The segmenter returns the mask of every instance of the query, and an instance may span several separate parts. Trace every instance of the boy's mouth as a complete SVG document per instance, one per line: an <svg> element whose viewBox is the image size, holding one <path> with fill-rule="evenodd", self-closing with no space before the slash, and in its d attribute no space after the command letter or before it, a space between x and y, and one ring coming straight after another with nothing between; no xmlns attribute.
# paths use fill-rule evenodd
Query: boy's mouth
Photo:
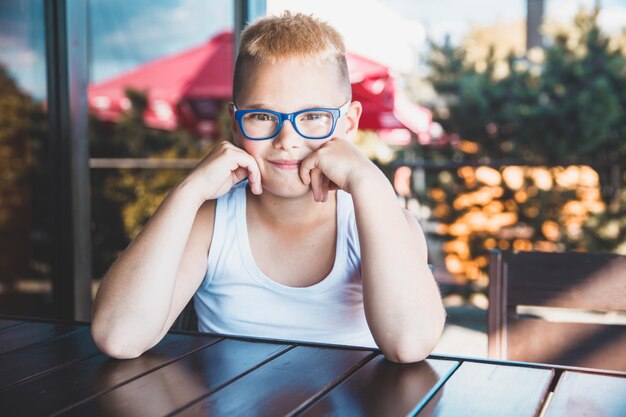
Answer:
<svg viewBox="0 0 626 417"><path fill-rule="evenodd" d="M269 161L272 166L281 169L289 170L298 169L300 165L301 161L297 160L276 160L274 161Z"/></svg>

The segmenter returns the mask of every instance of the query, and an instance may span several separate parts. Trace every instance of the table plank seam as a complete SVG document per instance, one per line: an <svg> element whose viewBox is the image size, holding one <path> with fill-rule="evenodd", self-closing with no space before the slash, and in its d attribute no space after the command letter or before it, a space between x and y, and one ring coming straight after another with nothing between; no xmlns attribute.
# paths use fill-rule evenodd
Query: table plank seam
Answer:
<svg viewBox="0 0 626 417"><path fill-rule="evenodd" d="M13 328L24 326L27 324L25 323L15 323L17 324L8 325L10 326L0 328L0 333L5 331L8 330L15 329Z"/></svg>
<svg viewBox="0 0 626 417"><path fill-rule="evenodd" d="M561 378L557 378L557 375L554 369L551 369L551 376L550 380L544 390L541 403L537 407L535 411L535 416L541 416L543 411L547 406L552 393L553 393L552 389L553 385L556 386L555 380L559 380Z"/></svg>
<svg viewBox="0 0 626 417"><path fill-rule="evenodd" d="M554 392L547 390L542 403L535 414L535 416L540 417L544 417L546 414L550 406L550 404L553 398Z"/></svg>
<svg viewBox="0 0 626 417"><path fill-rule="evenodd" d="M561 379L561 378L565 371L561 370L554 370L554 374L551 383L549 387L549 391L551 392L555 392L557 386Z"/></svg>
<svg viewBox="0 0 626 417"><path fill-rule="evenodd" d="M82 329L74 329L68 331L49 338L26 344L4 352L0 353L0 358L5 355L15 351L33 347L39 345L44 344L50 341L54 340L59 337L69 335Z"/></svg>
<svg viewBox="0 0 626 417"><path fill-rule="evenodd" d="M20 347L0 354L0 357L4 355L12 352L16 350L27 349L40 345L44 345L74 334L86 330L81 328L77 328L61 334L51 337L52 338L42 340L26 345Z"/></svg>
<svg viewBox="0 0 626 417"><path fill-rule="evenodd" d="M242 373L223 383L187 404L173 411L165 416L168 417L178 414L200 402L222 389L228 386L270 362L297 347L300 344L294 344L292 345L288 345L282 350L273 355Z"/></svg>
<svg viewBox="0 0 626 417"><path fill-rule="evenodd" d="M428 403L445 384L451 377L461 366L462 362L457 361L456 365L447 371L443 378L441 378L415 406L412 410L407 413L407 416L411 416L413 417L417 416Z"/></svg>
<svg viewBox="0 0 626 417"><path fill-rule="evenodd" d="M57 319L56 318L20 316L8 315L0 315L0 319L11 320L17 320L22 321L26 324L44 323L45 324L65 324L77 326L84 326L89 327L92 323L88 321L70 320Z"/></svg>
<svg viewBox="0 0 626 417"><path fill-rule="evenodd" d="M0 389L0 393L7 390L16 388L23 384L30 383L35 380L46 376L51 373L59 371L66 367L73 365L79 362L88 360L100 354L101 353L94 353L89 355L82 358L76 359L72 361L62 365L50 369L43 372L26 377L18 381Z"/></svg>
<svg viewBox="0 0 626 417"><path fill-rule="evenodd" d="M60 364L56 366L40 372L28 376L23 378L3 387L0 387L0 392L4 391L24 383L29 382L37 378L45 376L49 373L57 371L63 368L84 360L87 360L99 354L99 351L85 356L77 358L68 362ZM42 346L46 344L55 342L65 337L68 337L76 333L85 331L85 329L77 329L68 333L57 336L53 338L42 341ZM32 345L27 347L29 348L35 346Z"/></svg>
<svg viewBox="0 0 626 417"><path fill-rule="evenodd" d="M570 415L581 416L592 416L622 417L626 408L626 379L622 378L618 379L601 375L597 375L581 372L564 372L561 377L549 403L545 407L540 417L550 417ZM614 380L616 385L610 386L608 380ZM572 414L575 405L577 413ZM618 380L623 383L617 385Z"/></svg>
<svg viewBox="0 0 626 417"><path fill-rule="evenodd" d="M116 384L100 392L82 399L81 400L59 410L49 415L49 417L57 416L66 412L86 402L94 399L118 388L129 383L145 376L149 374L173 363L183 358L199 351L222 341L226 338L220 338L212 341L207 344L175 357L172 359L145 372L139 374L118 384ZM99 355L97 354L93 356Z"/></svg>
<svg viewBox="0 0 626 417"><path fill-rule="evenodd" d="M380 354L377 352L372 352L371 354L362 359L342 374L337 377L319 391L306 400L289 413L287 416L290 417L296 416L301 414L320 400L327 394L346 380L352 375Z"/></svg>

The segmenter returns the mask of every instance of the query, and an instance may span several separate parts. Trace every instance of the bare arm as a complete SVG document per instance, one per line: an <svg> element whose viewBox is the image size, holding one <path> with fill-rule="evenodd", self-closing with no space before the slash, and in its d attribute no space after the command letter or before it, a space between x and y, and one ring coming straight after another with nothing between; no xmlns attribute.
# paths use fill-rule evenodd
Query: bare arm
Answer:
<svg viewBox="0 0 626 417"><path fill-rule="evenodd" d="M92 335L99 348L110 356L118 358L134 358L159 342L201 283L206 270L208 253L212 235L215 203L215 199L224 194L236 183L248 176L253 192L261 192L260 174L255 161L250 155L228 143L224 142L216 146L180 184L173 189L138 236L122 254L106 274L98 292L93 309Z"/></svg>
<svg viewBox="0 0 626 417"><path fill-rule="evenodd" d="M391 185L381 172L376 169L380 175L365 176L351 186L361 247L364 301L365 310L369 325L376 342L388 358L397 362L412 362L424 359L431 352L441 335L445 319L445 313L438 288L427 263L426 242L422 231L414 217L400 207Z"/></svg>
<svg viewBox="0 0 626 417"><path fill-rule="evenodd" d="M329 189L343 189L352 194L361 248L364 305L367 321L376 342L388 359L398 362L414 362L424 359L432 350L440 337L445 319L445 313L437 285L428 266L425 238L416 220L399 206L393 188L382 172L361 152L353 144L337 139L327 142L303 160L299 172L305 184L311 184L316 201L326 201Z"/></svg>
<svg viewBox="0 0 626 417"><path fill-rule="evenodd" d="M214 201L209 201L200 208L198 198L183 184L170 193L142 231L108 271L104 278L97 295L93 311L92 334L95 342L102 351L112 357L123 358L136 357L157 343L163 336L201 283L206 269L207 255L213 227Z"/></svg>

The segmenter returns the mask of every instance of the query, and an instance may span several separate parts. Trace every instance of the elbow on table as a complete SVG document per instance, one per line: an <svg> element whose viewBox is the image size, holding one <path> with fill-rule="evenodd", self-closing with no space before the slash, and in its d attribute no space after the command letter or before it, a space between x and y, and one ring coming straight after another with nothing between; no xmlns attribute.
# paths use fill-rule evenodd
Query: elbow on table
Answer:
<svg viewBox="0 0 626 417"><path fill-rule="evenodd" d="M111 358L118 359L133 359L138 357L145 351L136 347L135 347L128 343L128 339L114 335L112 332L102 329L95 323L91 327L91 335L93 340L100 351Z"/></svg>
<svg viewBox="0 0 626 417"><path fill-rule="evenodd" d="M412 363L421 361L426 359L432 351L434 345L422 343L401 343L392 348L382 350L386 358L391 361L397 363Z"/></svg>
<svg viewBox="0 0 626 417"><path fill-rule="evenodd" d="M417 334L406 334L390 346L387 347L381 346L381 350L387 359L393 362L400 363L410 363L422 361L430 355L439 341L443 330L443 324L433 324L431 328L425 332L423 331Z"/></svg>

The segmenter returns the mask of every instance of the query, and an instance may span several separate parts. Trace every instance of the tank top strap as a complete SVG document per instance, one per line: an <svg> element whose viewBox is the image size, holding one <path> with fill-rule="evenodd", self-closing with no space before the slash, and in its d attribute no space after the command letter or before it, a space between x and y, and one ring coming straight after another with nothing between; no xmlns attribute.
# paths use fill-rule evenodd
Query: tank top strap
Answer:
<svg viewBox="0 0 626 417"><path fill-rule="evenodd" d="M208 257L206 274L202 284L203 287L207 287L213 279L218 269L219 262L221 255L228 243L236 239L236 199L240 198L241 191L243 191L243 197L245 200L245 184L247 181L237 184L226 194L220 197L216 200L215 213L213 225L213 232Z"/></svg>

